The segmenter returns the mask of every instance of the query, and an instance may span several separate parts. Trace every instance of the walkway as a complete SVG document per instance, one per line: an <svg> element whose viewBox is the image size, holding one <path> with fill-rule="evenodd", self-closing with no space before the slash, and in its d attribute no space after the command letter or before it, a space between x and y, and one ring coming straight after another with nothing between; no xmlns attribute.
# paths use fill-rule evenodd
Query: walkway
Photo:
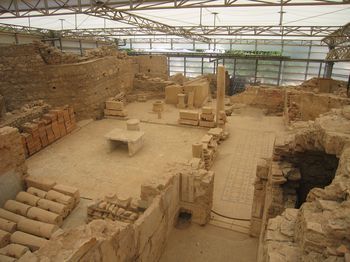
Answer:
<svg viewBox="0 0 350 262"><path fill-rule="evenodd" d="M273 145L276 135L284 130L283 122L281 117L264 116L260 110L247 108L239 115L235 115L229 118L230 138L219 146L219 153L212 170L216 172L214 187L214 201L213 210L225 216L243 219L250 219L253 196L255 175L257 163L260 158L267 158L272 156ZM213 214L211 223L215 225L247 233L249 226L249 221L243 221L229 219Z"/></svg>

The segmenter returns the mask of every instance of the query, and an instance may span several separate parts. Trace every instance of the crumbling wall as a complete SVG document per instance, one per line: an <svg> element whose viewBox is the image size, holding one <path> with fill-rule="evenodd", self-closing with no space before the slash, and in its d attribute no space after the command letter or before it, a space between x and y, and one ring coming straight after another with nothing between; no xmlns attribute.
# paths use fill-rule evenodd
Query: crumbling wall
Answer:
<svg viewBox="0 0 350 262"><path fill-rule="evenodd" d="M329 113L322 115L313 122L301 122L295 126L291 133L275 141L273 158L258 164L255 186L252 214L251 234L257 236L260 232L259 251L259 261L343 261L349 259L350 251L350 219L349 197L350 183L350 133L350 105L341 109L334 109ZM339 164L331 184L322 188L315 187L310 190L305 201L298 210L294 208L297 201L295 192L298 188L297 184L302 178L302 174L292 166L288 166L285 161L298 154L311 151L320 151L339 158ZM329 173L334 164L326 163L322 172ZM325 177L327 183L332 178ZM316 185L320 181L314 181Z"/></svg>
<svg viewBox="0 0 350 262"><path fill-rule="evenodd" d="M165 80L169 79L168 78L168 71L167 58L166 56L158 55L139 55L141 56L136 56L135 55L134 60L138 65L138 69L139 73L141 73L151 77L159 77Z"/></svg>
<svg viewBox="0 0 350 262"><path fill-rule="evenodd" d="M27 168L25 164L25 156L23 147L22 143L22 139L17 129L10 127L4 127L0 129L0 206L4 206L3 205L7 199L12 199L16 196L18 192L22 190L23 186L23 180L25 173L26 175Z"/></svg>
<svg viewBox="0 0 350 262"><path fill-rule="evenodd" d="M102 116L104 102L108 97L113 96L122 91L128 92L132 89L134 73L132 59L112 55L100 58L92 59L84 58L82 62L77 62L76 57L68 58L57 50L49 51L53 48L46 48L38 47L37 44L19 45L0 48L0 77L2 80L0 83L0 91L5 98L8 111L20 108L23 104L42 99L54 106L61 106L66 104L70 104L75 108L78 118L97 118Z"/></svg>
<svg viewBox="0 0 350 262"><path fill-rule="evenodd" d="M278 87L280 88L264 87L248 87L245 91L236 95L231 96L230 99L231 103L236 104L234 103L244 104L255 107L267 110L267 114L282 114L284 106L284 88Z"/></svg>
<svg viewBox="0 0 350 262"><path fill-rule="evenodd" d="M192 207L186 206L193 213L195 218L201 218L206 223L208 215L202 216L210 212L211 206L205 206L203 199L212 198L213 181L214 177L212 172L208 172L204 170L195 170L188 164L171 164L161 177L154 178L141 186L141 198L138 206L147 208L134 223L127 223L119 221L103 220L94 220L88 224L65 232L52 237L49 242L36 253L31 255L42 260L59 261L154 261L158 261L165 247L167 239L177 220L179 210L183 207L181 199L181 180L183 175L192 175L195 181L187 194L192 194L193 198L191 201L186 201L192 203ZM206 209L199 213L198 209Z"/></svg>
<svg viewBox="0 0 350 262"><path fill-rule="evenodd" d="M293 90L286 90L285 99L285 103L284 112L285 122L288 124L294 121L303 121L314 120L320 115L329 111L333 108L340 108L345 105L350 105L350 99L345 97L341 97L333 94L319 94L311 92L299 91L291 89Z"/></svg>

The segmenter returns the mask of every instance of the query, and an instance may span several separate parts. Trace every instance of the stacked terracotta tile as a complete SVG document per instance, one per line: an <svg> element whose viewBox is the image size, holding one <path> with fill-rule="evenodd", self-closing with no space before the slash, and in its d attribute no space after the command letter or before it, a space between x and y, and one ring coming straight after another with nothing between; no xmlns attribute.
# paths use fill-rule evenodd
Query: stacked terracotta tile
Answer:
<svg viewBox="0 0 350 262"><path fill-rule="evenodd" d="M178 119L179 124L183 124L187 125L198 126L199 122L199 113L195 111L185 110L180 110L179 113L179 121Z"/></svg>
<svg viewBox="0 0 350 262"><path fill-rule="evenodd" d="M201 112L200 118L199 125L203 127L208 127L212 128L215 127L216 124L214 120L215 116L213 112L213 108L211 107L202 107L202 114Z"/></svg>
<svg viewBox="0 0 350 262"><path fill-rule="evenodd" d="M0 261L14 261L21 258L25 261L24 254L34 252L42 247L62 225L63 221L79 202L80 198L79 190L76 188L59 184L53 181L38 177L28 176L25 180L27 187L27 192L23 191L19 192L14 200L7 200L2 208L0 208Z"/></svg>
<svg viewBox="0 0 350 262"><path fill-rule="evenodd" d="M23 134L21 132L23 145L27 156L32 155L53 142L71 132L76 128L76 121L73 108L70 106L66 106L56 109L50 110L49 113L43 115L40 119L36 119L31 122L28 122L22 125Z"/></svg>
<svg viewBox="0 0 350 262"><path fill-rule="evenodd" d="M138 206L133 204L131 197L126 199L121 200L115 195L112 196L106 196L104 200L98 200L88 206L87 215L89 222L95 219L109 219L115 221L120 221L129 223L133 223L139 216Z"/></svg>

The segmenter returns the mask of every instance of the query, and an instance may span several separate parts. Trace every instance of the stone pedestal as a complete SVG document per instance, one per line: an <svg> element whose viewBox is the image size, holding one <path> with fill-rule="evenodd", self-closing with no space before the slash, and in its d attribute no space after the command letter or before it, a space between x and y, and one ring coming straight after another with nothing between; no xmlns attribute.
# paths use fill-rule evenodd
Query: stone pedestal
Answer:
<svg viewBox="0 0 350 262"><path fill-rule="evenodd" d="M195 158L201 158L202 154L203 146L203 144L198 142L199 143L196 143L192 144L192 157Z"/></svg>
<svg viewBox="0 0 350 262"><path fill-rule="evenodd" d="M221 65L220 64L217 68L217 95L216 100L217 98L216 109L216 121L218 125L220 118L220 111L224 110L225 108L224 109L225 87L225 67Z"/></svg>
<svg viewBox="0 0 350 262"><path fill-rule="evenodd" d="M153 105L153 112L160 112L164 111L164 105L163 101L158 100L154 102Z"/></svg>
<svg viewBox="0 0 350 262"><path fill-rule="evenodd" d="M177 108L183 109L186 108L185 100L185 96L187 95L184 94L178 94L178 101Z"/></svg>
<svg viewBox="0 0 350 262"><path fill-rule="evenodd" d="M136 131L140 131L140 125L139 127L140 121L137 119L131 119L126 121L127 126L127 130Z"/></svg>
<svg viewBox="0 0 350 262"><path fill-rule="evenodd" d="M188 93L188 99L187 104L189 109L193 109L194 107L194 92L192 91Z"/></svg>

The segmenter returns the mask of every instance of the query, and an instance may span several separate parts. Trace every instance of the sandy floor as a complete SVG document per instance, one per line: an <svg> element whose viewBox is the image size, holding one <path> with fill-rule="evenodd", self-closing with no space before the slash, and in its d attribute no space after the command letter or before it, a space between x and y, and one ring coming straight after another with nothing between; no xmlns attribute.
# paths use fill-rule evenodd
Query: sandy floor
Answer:
<svg viewBox="0 0 350 262"><path fill-rule="evenodd" d="M210 225L203 227L196 225L192 225L188 228L184 229L174 229L171 234L164 252L159 262L227 262L231 261L240 262L251 262L256 261L257 248L258 240L254 238L250 238L248 235L224 229Z"/></svg>
<svg viewBox="0 0 350 262"><path fill-rule="evenodd" d="M146 180L155 176L163 171L167 162L178 161L187 161L191 159L191 145L205 135L206 129L200 129L161 125L141 123L141 128L145 133L145 145L134 157L129 157L126 146L121 146L111 152L104 135L114 128L126 128L125 120L104 119L99 121L94 121L53 144L31 157L27 161L30 174L51 178L60 183L71 185L79 188L83 197L92 198L103 197L108 191L138 197L140 193L140 185Z"/></svg>

